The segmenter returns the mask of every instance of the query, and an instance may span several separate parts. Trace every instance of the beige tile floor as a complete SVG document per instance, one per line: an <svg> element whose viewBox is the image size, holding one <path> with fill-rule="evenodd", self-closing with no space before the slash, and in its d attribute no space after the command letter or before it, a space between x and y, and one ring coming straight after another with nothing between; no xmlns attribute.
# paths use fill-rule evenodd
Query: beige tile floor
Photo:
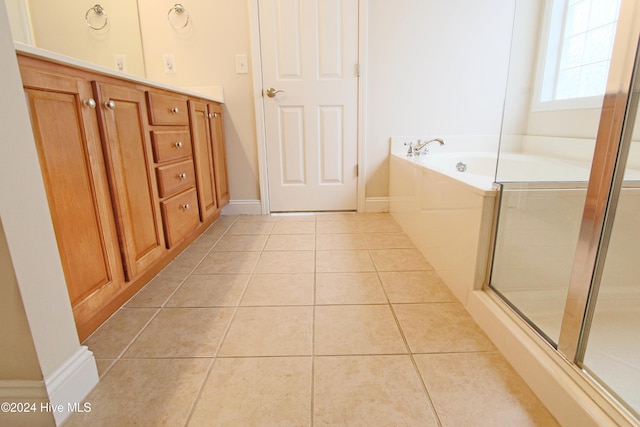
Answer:
<svg viewBox="0 0 640 427"><path fill-rule="evenodd" d="M443 284L390 215L345 213L292 216L245 216L221 218L85 342L96 356L101 381L88 397L92 412L72 415L64 426L340 426L555 426L556 422Z"/></svg>

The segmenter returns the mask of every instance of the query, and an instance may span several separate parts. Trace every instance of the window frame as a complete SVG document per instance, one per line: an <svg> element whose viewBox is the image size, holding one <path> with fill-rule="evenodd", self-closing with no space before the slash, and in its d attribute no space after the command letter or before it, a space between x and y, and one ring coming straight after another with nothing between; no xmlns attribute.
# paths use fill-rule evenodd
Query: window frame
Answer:
<svg viewBox="0 0 640 427"><path fill-rule="evenodd" d="M554 94L549 92L554 92L558 76L558 63L560 59L560 53L565 25L568 0L547 0L545 6L542 30L538 37L538 57L534 90L531 102L531 112L591 109L601 108L605 94L591 96L562 99L553 99ZM550 100L542 101L544 95Z"/></svg>

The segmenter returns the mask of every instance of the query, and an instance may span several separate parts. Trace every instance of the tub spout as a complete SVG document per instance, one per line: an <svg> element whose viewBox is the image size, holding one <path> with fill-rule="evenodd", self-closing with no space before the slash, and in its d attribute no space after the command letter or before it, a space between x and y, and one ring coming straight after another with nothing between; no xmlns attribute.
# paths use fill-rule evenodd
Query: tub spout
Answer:
<svg viewBox="0 0 640 427"><path fill-rule="evenodd" d="M427 141L424 141L418 140L416 144L413 148L414 154L420 154L422 149L424 148L426 153L428 152L428 148L427 145L432 142L439 142L440 146L445 145L445 143L442 139L438 138L437 138L432 139Z"/></svg>

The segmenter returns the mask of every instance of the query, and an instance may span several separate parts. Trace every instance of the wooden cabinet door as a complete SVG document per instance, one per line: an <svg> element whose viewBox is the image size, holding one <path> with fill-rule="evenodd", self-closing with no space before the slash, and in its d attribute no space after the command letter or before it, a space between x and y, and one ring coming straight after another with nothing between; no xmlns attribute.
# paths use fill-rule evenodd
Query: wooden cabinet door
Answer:
<svg viewBox="0 0 640 427"><path fill-rule="evenodd" d="M152 172L150 137L145 93L134 86L104 84L94 82L94 91L98 97L100 122L117 223L121 241L121 248L127 280L131 280L152 266L166 251L160 216L156 182Z"/></svg>
<svg viewBox="0 0 640 427"><path fill-rule="evenodd" d="M21 66L21 74L30 111L33 130L59 250L71 302L80 332L84 318L78 318L78 306L84 312L89 312L124 286L124 278L100 138L98 121L90 82L75 77L49 73L26 66Z"/></svg>
<svg viewBox="0 0 640 427"><path fill-rule="evenodd" d="M226 161L226 154L224 130L223 107L217 103L209 103L208 110L209 123L212 140L213 151L214 169L218 205L219 209L228 204L230 197Z"/></svg>
<svg viewBox="0 0 640 427"><path fill-rule="evenodd" d="M216 194L216 185L214 171L213 148L209 123L207 105L201 102L189 100L189 112L191 125L192 141L197 178L198 200L200 207L200 213L201 221L204 221L218 211L218 202Z"/></svg>

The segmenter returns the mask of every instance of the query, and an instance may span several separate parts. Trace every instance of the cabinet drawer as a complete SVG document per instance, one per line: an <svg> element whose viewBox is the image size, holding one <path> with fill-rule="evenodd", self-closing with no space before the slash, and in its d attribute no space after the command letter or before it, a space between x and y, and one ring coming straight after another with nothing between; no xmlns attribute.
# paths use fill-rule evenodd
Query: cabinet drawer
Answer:
<svg viewBox="0 0 640 427"><path fill-rule="evenodd" d="M192 155L192 149L191 136L189 131L151 131L154 160L157 163L185 158Z"/></svg>
<svg viewBox="0 0 640 427"><path fill-rule="evenodd" d="M170 248L179 242L199 226L199 215L197 195L195 188L177 195L161 203L161 207L164 223L165 234L168 247Z"/></svg>
<svg viewBox="0 0 640 427"><path fill-rule="evenodd" d="M189 125L188 117L187 100L177 96L154 92L147 92L150 117L150 121L152 125Z"/></svg>
<svg viewBox="0 0 640 427"><path fill-rule="evenodd" d="M156 168L156 170L158 185L159 197L163 198L169 196L187 188L195 185L195 173L193 163L191 160L181 162Z"/></svg>

